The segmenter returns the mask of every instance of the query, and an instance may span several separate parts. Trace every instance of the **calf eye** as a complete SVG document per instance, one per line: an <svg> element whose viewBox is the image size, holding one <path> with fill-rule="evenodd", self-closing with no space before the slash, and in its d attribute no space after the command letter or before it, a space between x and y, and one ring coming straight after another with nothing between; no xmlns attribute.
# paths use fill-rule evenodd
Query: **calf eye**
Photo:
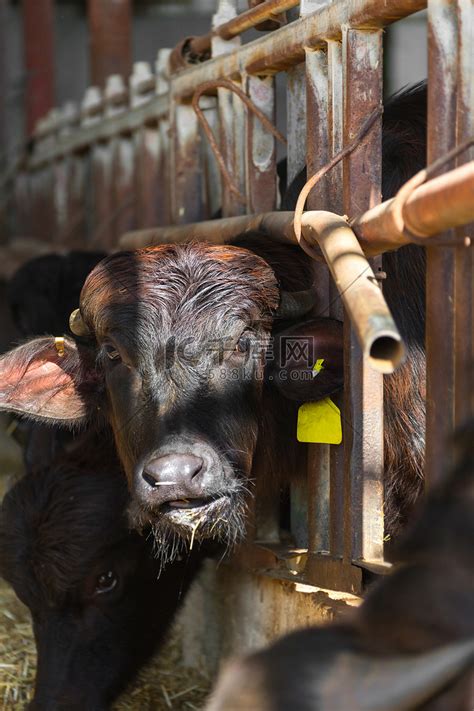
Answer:
<svg viewBox="0 0 474 711"><path fill-rule="evenodd" d="M236 344L234 349L234 353L239 354L244 354L248 352L250 348L250 331L244 331L239 338Z"/></svg>
<svg viewBox="0 0 474 711"><path fill-rule="evenodd" d="M111 592L113 590L114 590L118 583L118 578L114 571L110 570L102 574L97 578L94 593L98 595Z"/></svg>
<svg viewBox="0 0 474 711"><path fill-rule="evenodd" d="M120 355L117 349L111 344L107 343L103 345L103 348L107 356L110 360L116 360L120 359Z"/></svg>

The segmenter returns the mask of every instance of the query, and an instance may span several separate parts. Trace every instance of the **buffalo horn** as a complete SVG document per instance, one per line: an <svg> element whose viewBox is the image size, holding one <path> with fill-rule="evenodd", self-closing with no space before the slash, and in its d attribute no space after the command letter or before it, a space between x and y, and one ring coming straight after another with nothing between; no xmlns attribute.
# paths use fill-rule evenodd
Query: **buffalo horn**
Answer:
<svg viewBox="0 0 474 711"><path fill-rule="evenodd" d="M280 299L280 303L276 313L276 318L283 319L296 319L301 317L308 313L314 306L316 298L315 290L313 288L303 291L293 292L281 291Z"/></svg>
<svg viewBox="0 0 474 711"><path fill-rule="evenodd" d="M84 322L81 314L80 309L75 309L71 314L69 320L69 325L71 332L77 336L84 337L90 335L90 331Z"/></svg>

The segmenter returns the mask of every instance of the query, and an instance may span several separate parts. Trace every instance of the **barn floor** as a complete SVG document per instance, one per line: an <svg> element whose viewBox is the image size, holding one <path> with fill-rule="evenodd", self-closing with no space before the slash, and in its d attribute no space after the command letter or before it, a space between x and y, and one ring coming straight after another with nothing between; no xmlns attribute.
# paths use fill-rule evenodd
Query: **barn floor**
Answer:
<svg viewBox="0 0 474 711"><path fill-rule="evenodd" d="M210 680L200 671L182 667L178 629L171 636L166 646L141 673L135 684L120 699L113 707L114 711L167 711L171 708L175 711L190 711L202 708L210 686ZM19 602L13 591L4 581L0 579L0 707L2 711L23 710L32 696L35 675L36 657L35 648L28 609Z"/></svg>

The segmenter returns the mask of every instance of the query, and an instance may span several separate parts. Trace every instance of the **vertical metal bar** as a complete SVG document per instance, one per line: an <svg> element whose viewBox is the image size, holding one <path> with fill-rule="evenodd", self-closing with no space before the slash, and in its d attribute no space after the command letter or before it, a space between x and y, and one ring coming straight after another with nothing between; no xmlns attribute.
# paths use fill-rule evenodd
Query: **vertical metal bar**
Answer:
<svg viewBox="0 0 474 711"><path fill-rule="evenodd" d="M242 193L244 191L244 163L237 165L239 154L243 159L244 131L244 109L240 100L227 90L219 88L217 92L218 102L218 110L220 129L220 148L228 169ZM212 24L214 28L230 20L237 15L237 5L236 0L219 0L217 12L213 15ZM227 186L221 180L222 190L222 213L224 217L242 213L246 210L241 204L237 202ZM211 41L212 57L216 57L231 52L239 47L241 43L240 37L236 37L230 40L224 40L219 37L213 37Z"/></svg>
<svg viewBox="0 0 474 711"><path fill-rule="evenodd" d="M287 173L287 188L306 165L306 143L302 138L306 133L306 63L301 63L287 72ZM308 547L308 488L306 479L303 474L298 481L292 483L290 495L290 517L291 531L296 543L299 547Z"/></svg>
<svg viewBox="0 0 474 711"><path fill-rule="evenodd" d="M136 223L135 206L134 159L134 151L133 140L130 135L121 135L112 140L112 238L114 244L121 234L134 228ZM127 111L127 91L122 76L114 75L107 78L105 94L108 115L116 115Z"/></svg>
<svg viewBox="0 0 474 711"><path fill-rule="evenodd" d="M288 70L287 75L287 166L287 184L290 185L292 181L304 167L306 163L306 143L300 139L306 135L306 93L305 70L305 63L301 63Z"/></svg>
<svg viewBox="0 0 474 711"><path fill-rule="evenodd" d="M455 424L459 425L474 415L474 248L458 247L455 252L456 266L456 293L455 297L456 339L454 348L456 360L455 365ZM457 0L458 36L458 72L457 93L456 142L460 144L474 135L474 56L473 52L474 34L474 5L471 0ZM474 243L474 225L455 231L458 240L468 235ZM458 165L474 159L474 147L460 156L457 161Z"/></svg>
<svg viewBox="0 0 474 711"><path fill-rule="evenodd" d="M246 154L240 157L238 151L241 144L239 135L234 133L234 176L245 176L245 189L240 191L246 195L247 201L246 209L248 213L261 212L272 210L276 208L276 150L274 137L264 129L259 120L250 112L240 115L245 118ZM268 459L264 456L254 460L252 474L256 482L256 535L259 540L277 542L280 536L280 487L276 481L272 491L268 490L268 484L272 479ZM247 94L257 107L262 110L271 121L275 122L275 87L273 77L262 78L246 76L242 82ZM261 482L265 482L265 490L261 490ZM239 131L241 127L233 125Z"/></svg>
<svg viewBox="0 0 474 711"><path fill-rule="evenodd" d="M222 206L221 183L219 170L213 153L207 138L201 136L202 157L203 171L203 193L202 198L204 211L206 219L211 219L216 212L220 210ZM200 106L218 144L219 142L219 122L217 98L209 96L207 97L201 97Z"/></svg>
<svg viewBox="0 0 474 711"><path fill-rule="evenodd" d="M103 88L108 77L115 74L123 76L129 76L131 70L132 56L132 36L131 32L132 10L132 0L88 0L88 14L90 41L90 53L91 83Z"/></svg>
<svg viewBox="0 0 474 711"><path fill-rule="evenodd" d="M383 377L371 369L363 359L356 337L347 318L345 324L345 405L343 426L346 483L344 549L344 559L383 560ZM344 144L352 141L368 115L382 104L382 30L368 31L343 28L344 97ZM359 214L381 201L381 119L361 142L359 146L344 162L344 212L350 216Z"/></svg>
<svg viewBox="0 0 474 711"><path fill-rule="evenodd" d="M307 50L306 56L307 152L306 160L308 177L328 162L329 154L328 98L328 67L326 50ZM329 552L329 498L330 446L322 444L318 445L310 444L308 448L308 540L310 553ZM327 316L329 312L329 272L324 264L314 263L314 281L317 292L317 305L314 315ZM325 177L314 189L308 199L308 209L326 209L328 205L328 181Z"/></svg>
<svg viewBox="0 0 474 711"><path fill-rule="evenodd" d="M253 113L247 112L247 153L246 168L247 178L246 182L247 212L251 214L259 212L271 211L276 208L277 189L276 180L276 148L274 136L265 129ZM262 78L250 76L247 79L247 94L256 107L260 109L269 119L274 124L276 119L275 90L275 81L273 77Z"/></svg>
<svg viewBox="0 0 474 711"><path fill-rule="evenodd" d="M137 130L133 138L135 153L135 176L136 186L135 190L137 222L139 228L151 227L157 224L159 219L157 197L159 189L158 185L159 181L159 129L157 125L144 126ZM152 73L150 65L145 62L136 62L130 80L130 88L131 106L136 107L148 102L155 92L155 78Z"/></svg>
<svg viewBox="0 0 474 711"><path fill-rule="evenodd" d="M332 157L343 148L343 78L342 45L339 41L331 40L328 43L328 110L329 152ZM330 446L330 494L329 549L333 557L342 557L343 547L344 495L344 444ZM343 214L343 166L340 162L328 175L329 209L338 214ZM344 318L344 310L335 282L330 278L329 289L329 316L342 321ZM343 395L332 398L341 411L343 411Z"/></svg>
<svg viewBox="0 0 474 711"><path fill-rule="evenodd" d="M91 231L90 242L92 248L108 248L113 245L112 204L112 162L115 144L113 140L106 142L97 142L92 145L90 151L91 191ZM98 123L107 112L105 98L98 87L92 87L88 90L90 110L89 122Z"/></svg>
<svg viewBox="0 0 474 711"><path fill-rule="evenodd" d="M200 145L198 120L191 105L177 103L172 97L171 104L171 147L172 151L171 174L171 190L172 220L175 224L199 221L202 217L200 155ZM173 82L171 78L171 92Z"/></svg>
<svg viewBox="0 0 474 711"><path fill-rule="evenodd" d="M169 117L163 118L159 119L159 149L157 159L158 184L157 185L158 192L156 197L157 205L158 224L171 224L171 205L170 188L171 184L170 171L170 138L169 134L170 128ZM162 49L158 51L157 58L155 65L156 75L156 93L159 95L167 94L169 90L169 61L170 49Z"/></svg>
<svg viewBox="0 0 474 711"><path fill-rule="evenodd" d="M45 116L54 104L54 36L53 31L54 17L53 0L22 0L22 10L26 81L26 122L28 135L32 134L38 120Z"/></svg>
<svg viewBox="0 0 474 711"><path fill-rule="evenodd" d="M56 222L56 241L60 244L66 244L68 237L69 215L68 187L69 185L69 175L71 168L71 157L68 155L63 155L55 162L54 169L55 176L54 185L54 202ZM78 107L72 102L68 102L62 109L59 116L60 128L58 133L60 137L64 137L70 134L79 117Z"/></svg>
<svg viewBox="0 0 474 711"><path fill-rule="evenodd" d="M68 247L84 248L88 243L93 228L94 202L98 193L92 189L91 180L91 150L73 154L69 158L68 185L68 220L66 242ZM95 87L90 87L85 92L80 111L80 118L81 126L91 126L99 122L103 105L100 91Z"/></svg>
<svg viewBox="0 0 474 711"><path fill-rule="evenodd" d="M472 254L462 246L454 247L428 246L427 251L426 349L427 363L426 463L425 470L430 484L440 479L450 463L452 455L446 443L455 426L457 420L468 414L472 406ZM472 45L473 39L472 3L460 1L428 0L428 163L432 162L464 138L472 135L473 99L472 81L473 71ZM450 230L442 236L447 241L454 238L454 231ZM444 166L440 172L448 171L455 165L454 161ZM468 155L462 155L458 162L467 161Z"/></svg>
<svg viewBox="0 0 474 711"><path fill-rule="evenodd" d="M53 173L53 168L51 164L47 164L42 166L31 174L32 219L30 224L31 232L31 236L47 242L51 242L53 238L55 225L54 210L54 204L52 198L54 194ZM35 141L34 150L39 152L47 147L51 142L51 122L48 115L38 122L35 128Z"/></svg>

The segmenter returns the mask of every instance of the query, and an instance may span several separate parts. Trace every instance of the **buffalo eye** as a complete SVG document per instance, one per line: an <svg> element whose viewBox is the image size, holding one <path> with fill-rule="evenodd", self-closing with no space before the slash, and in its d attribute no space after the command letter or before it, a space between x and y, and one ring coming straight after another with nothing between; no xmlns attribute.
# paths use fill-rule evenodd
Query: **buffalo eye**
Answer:
<svg viewBox="0 0 474 711"><path fill-rule="evenodd" d="M104 573L98 576L96 580L94 593L97 595L108 593L115 589L118 583L118 577L113 570L109 570Z"/></svg>
<svg viewBox="0 0 474 711"><path fill-rule="evenodd" d="M109 359L113 361L120 360L120 355L118 351L112 344L108 343L107 343L102 346L105 352L105 353Z"/></svg>
<svg viewBox="0 0 474 711"><path fill-rule="evenodd" d="M239 338L234 348L234 353L237 354L243 355L249 352L251 343L250 338L250 331L244 331Z"/></svg>

